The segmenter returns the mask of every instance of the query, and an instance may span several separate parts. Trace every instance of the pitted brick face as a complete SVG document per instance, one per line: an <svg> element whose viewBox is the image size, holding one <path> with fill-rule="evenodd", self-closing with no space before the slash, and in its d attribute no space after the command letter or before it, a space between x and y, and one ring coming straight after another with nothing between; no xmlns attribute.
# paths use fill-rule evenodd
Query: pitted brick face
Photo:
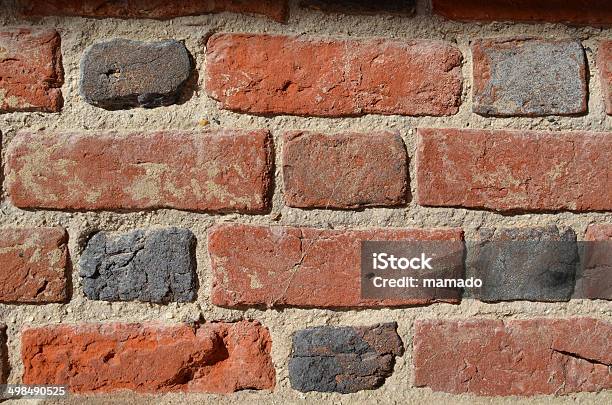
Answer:
<svg viewBox="0 0 612 405"><path fill-rule="evenodd" d="M0 323L0 384L6 384L9 372L8 357L7 341L6 326Z"/></svg>
<svg viewBox="0 0 612 405"><path fill-rule="evenodd" d="M600 81L607 114L612 116L612 40L605 41L600 41L597 59Z"/></svg>
<svg viewBox="0 0 612 405"><path fill-rule="evenodd" d="M61 110L63 103L61 87L64 82L60 41L60 36L57 31L51 29L41 30L26 28L0 30L0 113L9 112L57 112Z"/></svg>
<svg viewBox="0 0 612 405"><path fill-rule="evenodd" d="M172 104L176 102L191 72L191 64L190 57L184 45L178 41L170 40L150 43L123 39L112 39L114 40L94 44L84 52L81 62L80 92L83 98L92 105L111 110L138 107L152 108Z"/></svg>
<svg viewBox="0 0 612 405"><path fill-rule="evenodd" d="M572 296L577 269L579 265L578 247L576 243L576 234L570 229L559 230L555 225L544 227L504 228L480 229L475 239L468 243L466 266L467 276L482 279L482 287L470 290L470 297L486 301L530 300L535 301L568 301Z"/></svg>
<svg viewBox="0 0 612 405"><path fill-rule="evenodd" d="M300 7L327 12L337 13L356 14L374 15L383 14L388 14L406 16L413 16L416 10L416 0L387 0L383 1L359 0L300 0Z"/></svg>
<svg viewBox="0 0 612 405"><path fill-rule="evenodd" d="M393 372L396 357L404 353L403 343L396 331L398 324L388 323L365 327L330 327L326 326L310 328L299 331L294 335L291 355L289 361L289 377L292 387L298 391L307 392L312 391L327 392L351 393L380 387Z"/></svg>
<svg viewBox="0 0 612 405"><path fill-rule="evenodd" d="M474 86L473 91L474 104L473 111L481 115L502 116L527 116L568 115L586 113L587 104L586 59L582 46L578 41L564 40L543 40L528 38L513 38L509 39L481 39L474 41L472 45Z"/></svg>
<svg viewBox="0 0 612 405"><path fill-rule="evenodd" d="M138 230L122 235L114 236L103 232L95 234L89 241L80 258L80 273L85 294L89 299L111 301L137 301L161 303L174 302L187 302L195 299L197 287L195 248L196 241L194 236L188 229L169 228L157 230Z"/></svg>

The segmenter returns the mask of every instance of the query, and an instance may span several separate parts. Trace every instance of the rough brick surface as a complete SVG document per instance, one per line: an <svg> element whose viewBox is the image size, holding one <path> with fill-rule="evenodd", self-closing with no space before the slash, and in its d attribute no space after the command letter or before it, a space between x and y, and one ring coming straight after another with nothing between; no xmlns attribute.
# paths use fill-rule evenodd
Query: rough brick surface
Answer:
<svg viewBox="0 0 612 405"><path fill-rule="evenodd" d="M394 206L406 203L408 196L408 160L405 147L399 134L387 132L366 134L348 133L329 135L307 132L288 132L283 139L283 170L285 202L291 207L352 208L375 206Z"/></svg>
<svg viewBox="0 0 612 405"><path fill-rule="evenodd" d="M609 183L612 173L609 163L612 159L612 133L578 132L504 131L443 129L419 129L416 157L417 186L416 199L418 204L428 206L454 206L470 208L483 208L501 211L524 210L542 211L561 210L588 211L612 209L612 188Z"/></svg>
<svg viewBox="0 0 612 405"><path fill-rule="evenodd" d="M435 391L442 391L456 394L465 393L490 396L509 395L565 394L584 391L596 391L612 388L612 376L608 370L612 362L609 341L612 331L612 324L600 320L579 318L575 319L542 319L501 321L495 320L447 321L417 321L415 326L414 349L415 385L419 387L428 387Z"/></svg>
<svg viewBox="0 0 612 405"><path fill-rule="evenodd" d="M271 140L267 131L244 131L218 130L191 133L175 132L136 133L124 135L110 133L88 134L41 134L19 133L11 143L7 152L6 167L7 188L12 202L18 207L87 210L101 210L171 208L200 211L221 211L260 212L266 210L269 202L270 170L272 164Z"/></svg>
<svg viewBox="0 0 612 405"><path fill-rule="evenodd" d="M380 2L375 2L368 0L303 0L299 3L301 7L311 9L327 12L334 12L352 14L365 14L369 15L386 14L390 14L406 16L410 16L414 14L416 9L416 0L387 0Z"/></svg>
<svg viewBox="0 0 612 405"><path fill-rule="evenodd" d="M50 15L91 17L98 18L138 18L169 19L184 16L224 12L231 12L263 15L277 21L285 21L288 13L288 5L286 0L185 0L125 0L121 1L99 0L48 0L44 1L32 0L18 0L21 5L21 12L26 15L33 16L46 16Z"/></svg>
<svg viewBox="0 0 612 405"><path fill-rule="evenodd" d="M419 304L427 304L438 300L434 298L393 299L379 300L361 298L360 252L362 240L412 240L416 241L429 240L461 241L463 237L461 229L400 229L342 230L328 230L305 228L253 226L236 224L219 225L209 232L208 248L213 270L212 302L216 305L228 307L257 306L338 307L374 307Z"/></svg>
<svg viewBox="0 0 612 405"><path fill-rule="evenodd" d="M474 86L473 87L473 111L479 114L495 116L525 116L568 115L585 113L587 108L586 58L582 46L578 41L566 40L542 40L523 37L525 38L491 39L475 40L472 45Z"/></svg>
<svg viewBox="0 0 612 405"><path fill-rule="evenodd" d="M597 63L599 72L600 82L604 99L607 114L612 116L612 40L607 41L601 41L598 52Z"/></svg>
<svg viewBox="0 0 612 405"><path fill-rule="evenodd" d="M63 103L61 88L63 81L63 73L60 43L60 35L54 30L34 30L27 28L19 28L7 30L0 30L0 113L6 112L27 111L56 112L60 111Z"/></svg>
<svg viewBox="0 0 612 405"><path fill-rule="evenodd" d="M471 291L473 297L485 301L529 300L536 301L568 301L572 296L579 260L575 234L571 229L559 230L555 225L543 227L509 228L492 228L479 230L477 237L469 244L466 265L467 276L481 279L483 283L482 287Z"/></svg>
<svg viewBox="0 0 612 405"><path fill-rule="evenodd" d="M574 0L570 1L558 0L466 0L459 1L451 0L432 0L433 12L450 19L468 21L516 21L535 22L539 21L568 23L574 25L586 25L607 26L612 25L612 4L607 0Z"/></svg>
<svg viewBox="0 0 612 405"><path fill-rule="evenodd" d="M171 104L176 102L185 83L190 76L191 68L190 57L183 43L173 40L154 42L144 42L121 39L114 39L109 41L97 43L91 46L84 52L80 69L80 93L87 102L96 106L111 110L135 107L152 108Z"/></svg>
<svg viewBox="0 0 612 405"><path fill-rule="evenodd" d="M576 284L575 298L600 299L612 300L612 224L593 224L588 227L585 236L583 265Z"/></svg>
<svg viewBox="0 0 612 405"><path fill-rule="evenodd" d="M7 380L9 372L8 359L7 339L6 330L6 326L0 323L0 384L5 384Z"/></svg>
<svg viewBox="0 0 612 405"><path fill-rule="evenodd" d="M71 326L53 326L23 330L22 335L22 358L24 365L23 383L28 384L56 384L67 385L72 393L97 392L107 392L119 390L129 390L154 393L178 391L227 393L245 389L272 389L275 384L275 372L270 355L271 339L268 330L256 322L242 321L237 323L209 323L201 325L184 325L166 326L155 324L91 324Z"/></svg>
<svg viewBox="0 0 612 405"><path fill-rule="evenodd" d="M172 301L185 302L195 299L197 284L195 250L196 239L188 229L168 228L166 229L138 230L122 235L113 235L103 232L97 233L89 240L80 260L80 273L85 293L89 299L112 301L126 301L135 300L149 302L164 303Z"/></svg>
<svg viewBox="0 0 612 405"><path fill-rule="evenodd" d="M28 229L0 229L0 302L31 303L64 302L67 298L67 283L66 274L68 263L67 235L64 229L58 228L32 228Z"/></svg>
<svg viewBox="0 0 612 405"><path fill-rule="evenodd" d="M289 362L289 376L292 388L304 392L314 391L325 392L353 393L361 390L374 389L382 385L393 372L395 357L403 355L403 344L396 330L398 324L388 323L365 327L336 327L320 326L299 331L294 335L292 350Z"/></svg>
<svg viewBox="0 0 612 405"><path fill-rule="evenodd" d="M442 41L392 41L380 39L366 40L309 39L295 37L247 34L216 34L209 39L206 53L207 65L206 90L211 97L221 102L222 108L261 115L286 114L312 116L355 116L367 114L448 115L458 112L462 86L461 63L462 55L456 47Z"/></svg>

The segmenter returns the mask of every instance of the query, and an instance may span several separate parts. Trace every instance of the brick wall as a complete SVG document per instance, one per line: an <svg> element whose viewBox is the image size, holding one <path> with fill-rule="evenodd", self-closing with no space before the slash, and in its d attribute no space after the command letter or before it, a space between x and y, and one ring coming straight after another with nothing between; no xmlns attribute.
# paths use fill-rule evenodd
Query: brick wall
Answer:
<svg viewBox="0 0 612 405"><path fill-rule="evenodd" d="M610 285L579 279L563 251L555 258L563 272L550 279L537 264L515 260L516 272L475 295L443 299L366 299L360 295L360 243L366 240L411 241L529 240L604 241L612 239L612 29L612 7L608 1L363 1L277 0L257 1L54 1L0 0L0 132L2 139L2 200L0 206L0 382L68 385L74 403L107 399L135 403L164 402L261 402L472 403L479 397L534 403L564 401L612 403ZM600 276L610 271L609 251L586 252L587 271ZM499 277L499 265L486 263L471 270L486 280Z"/></svg>

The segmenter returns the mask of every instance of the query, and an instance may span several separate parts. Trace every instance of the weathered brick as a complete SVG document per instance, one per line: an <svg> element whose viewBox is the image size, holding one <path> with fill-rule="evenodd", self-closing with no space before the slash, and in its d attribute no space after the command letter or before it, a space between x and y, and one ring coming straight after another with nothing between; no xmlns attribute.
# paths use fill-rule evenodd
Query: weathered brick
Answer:
<svg viewBox="0 0 612 405"><path fill-rule="evenodd" d="M612 224L590 224L587 230L584 243L584 254L583 263L578 276L574 298L601 299L612 300Z"/></svg>
<svg viewBox="0 0 612 405"><path fill-rule="evenodd" d="M555 225L543 227L508 228L487 228L479 230L476 238L468 244L466 270L467 276L482 279L482 287L468 291L471 297L486 301L529 300L534 301L568 301L572 295L579 259L575 233L570 229L559 230Z"/></svg>
<svg viewBox="0 0 612 405"><path fill-rule="evenodd" d="M19 303L37 303L62 302L67 299L67 280L66 275L68 263L67 234L65 230L60 228L31 228L27 229L0 229L0 302Z"/></svg>
<svg viewBox="0 0 612 405"><path fill-rule="evenodd" d="M332 327L328 326L314 327L299 331L294 335L291 355L289 361L289 378L293 388L303 392L309 391L351 393L380 387L393 372L396 357L402 355L404 351L403 344L397 332L397 323L388 323L370 326L354 327Z"/></svg>
<svg viewBox="0 0 612 405"><path fill-rule="evenodd" d="M462 56L457 48L445 42L424 40L417 41L363 40L313 39L297 37L248 34L216 34L209 39L206 54L207 65L206 88L209 95L221 103L222 108L261 115L285 114L311 116L356 116L368 114L432 115L437 116L455 114L461 101L462 78L460 65Z"/></svg>
<svg viewBox="0 0 612 405"><path fill-rule="evenodd" d="M417 185L416 199L418 204L428 206L443 206L492 209L500 211L525 210L541 211L562 210L586 211L612 209L611 169L609 163L612 158L612 133L578 132L510 131L442 129L419 129L416 157Z"/></svg>
<svg viewBox="0 0 612 405"><path fill-rule="evenodd" d="M113 324L57 325L39 328L25 329L22 333L22 358L24 366L23 383L28 384L50 384L67 385L71 393L104 392L123 390L152 393L167 392L201 392L228 393L245 389L272 389L275 384L275 370L270 356L271 340L268 330L256 322L242 321L237 323L208 323L200 325Z"/></svg>
<svg viewBox="0 0 612 405"><path fill-rule="evenodd" d="M384 14L389 14L407 16L411 16L415 13L416 7L416 0L386 0L382 2L373 2L369 0L301 0L300 7L334 13L361 14L371 15Z"/></svg>
<svg viewBox="0 0 612 405"><path fill-rule="evenodd" d="M525 116L568 115L586 113L587 106L586 60L582 46L578 41L568 40L545 40L523 37L500 39L482 39L474 41L472 45L473 65L473 111L478 114L496 116Z"/></svg>
<svg viewBox="0 0 612 405"><path fill-rule="evenodd" d="M460 1L450 0L432 0L433 12L449 19L467 21L494 21L553 22L568 23L574 25L584 25L607 26L612 25L612 3L608 0L574 0L570 1L560 0L464 0Z"/></svg>
<svg viewBox="0 0 612 405"><path fill-rule="evenodd" d="M0 323L0 384L6 384L9 372L7 343L6 326Z"/></svg>
<svg viewBox="0 0 612 405"><path fill-rule="evenodd" d="M30 0L19 0L21 13L27 16L47 16L51 15L66 16L77 16L99 18L147 18L164 20L184 16L198 15L212 13L229 12L262 15L281 22L287 19L289 7L286 0L260 0L256 1L246 0L126 0L119 1L101 0L48 0L44 1Z"/></svg>
<svg viewBox="0 0 612 405"><path fill-rule="evenodd" d="M406 203L408 196L408 182L407 153L401 137L396 133L385 132L368 134L346 133L330 135L308 132L289 132L284 135L283 156L283 172L285 201L289 206L309 208L355 208L373 206L394 206Z"/></svg>
<svg viewBox="0 0 612 405"><path fill-rule="evenodd" d="M115 39L97 43L91 46L84 52L81 64L80 93L87 103L110 110L137 107L151 108L168 105L176 102L191 72L191 61L187 50L182 43L172 40L153 42L145 42L122 39Z"/></svg>
<svg viewBox="0 0 612 405"><path fill-rule="evenodd" d="M431 240L462 241L463 234L461 229L400 229L337 230L285 227L256 226L236 224L223 224L209 231L208 249L213 271L212 304L227 307L260 306L328 307L374 307L425 304L441 301L454 302L458 300L440 299L434 297L378 300L361 298L361 285L360 263L361 241L368 240L382 241L386 240L425 241Z"/></svg>
<svg viewBox="0 0 612 405"><path fill-rule="evenodd" d="M184 302L195 300L197 284L195 250L196 238L188 229L166 228L167 229L137 230L123 235L112 235L105 232L96 233L88 242L80 260L80 270L84 291L88 298L96 300L117 301L128 301L135 300L147 302L166 303L171 301Z"/></svg>
<svg viewBox="0 0 612 405"><path fill-rule="evenodd" d="M600 320L584 318L568 319L541 319L501 321L484 319L464 321L417 321L415 325L414 350L415 386L456 394L465 393L492 396L554 394L597 391L612 388L612 375L609 371L612 361L609 342L612 331L612 324Z"/></svg>
<svg viewBox="0 0 612 405"><path fill-rule="evenodd" d="M61 110L63 102L61 87L63 83L63 73L60 40L59 34L54 30L37 30L26 28L0 30L0 113L26 111L57 112Z"/></svg>
<svg viewBox="0 0 612 405"><path fill-rule="evenodd" d="M268 131L215 130L190 133L176 132L133 133L125 136L109 133L88 134L72 133L63 134L21 133L12 141L7 152L6 167L7 190L14 205L24 208L41 208L87 210L122 210L168 208L202 211L220 211L261 212L267 209L269 203L270 171L272 164L271 140Z"/></svg>
<svg viewBox="0 0 612 405"><path fill-rule="evenodd" d="M612 39L607 41L600 41L599 47L597 61L601 86L607 113L608 115L612 115Z"/></svg>

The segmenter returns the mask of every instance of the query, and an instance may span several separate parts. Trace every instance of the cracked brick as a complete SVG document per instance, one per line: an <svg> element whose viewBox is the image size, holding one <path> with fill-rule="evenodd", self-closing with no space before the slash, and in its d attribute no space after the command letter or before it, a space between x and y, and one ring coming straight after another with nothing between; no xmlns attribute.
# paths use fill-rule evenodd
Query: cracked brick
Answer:
<svg viewBox="0 0 612 405"><path fill-rule="evenodd" d="M193 301L196 297L197 283L195 248L196 241L194 235L188 229L169 228L154 230L137 230L126 234L114 235L104 232L96 233L88 242L81 256L80 263L80 273L85 294L89 299L111 301L137 301L161 303Z"/></svg>

